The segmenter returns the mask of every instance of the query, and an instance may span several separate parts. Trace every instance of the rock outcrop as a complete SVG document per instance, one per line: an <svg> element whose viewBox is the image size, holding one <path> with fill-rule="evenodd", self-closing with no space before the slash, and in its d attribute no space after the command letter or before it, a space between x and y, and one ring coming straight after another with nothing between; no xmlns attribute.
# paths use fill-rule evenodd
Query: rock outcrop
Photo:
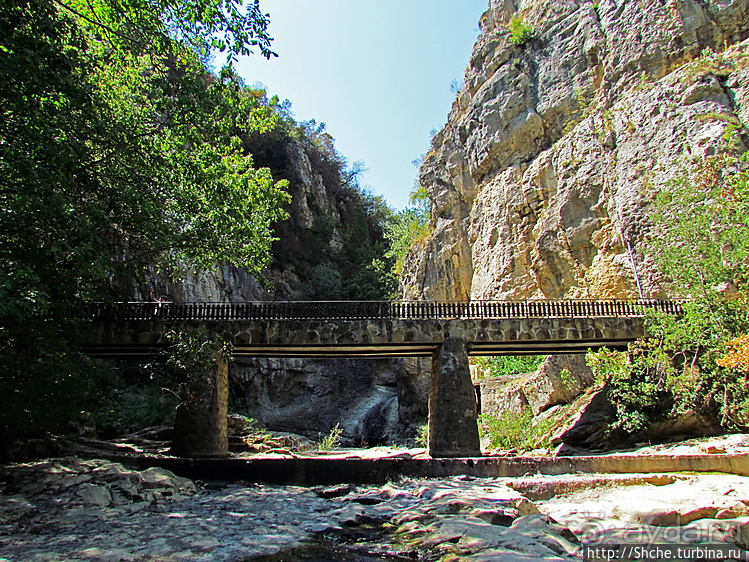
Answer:
<svg viewBox="0 0 749 562"><path fill-rule="evenodd" d="M662 2L491 0L460 91L444 128L435 137L421 168L420 181L431 201L433 233L405 264L401 288L403 295L432 299L493 299L634 297L640 290L645 297L662 296L661 281L642 252L642 244L649 225L647 206L653 192L688 169L692 160L726 146L744 147L742 122L747 118L746 44L742 43L749 31L749 1L700 2L691 0ZM525 45L512 45L508 24L516 17L534 29L534 38Z"/></svg>
<svg viewBox="0 0 749 562"><path fill-rule="evenodd" d="M483 378L476 381L478 385L482 412L510 412L517 415L524 410L530 410L534 416L540 414L557 405L568 404L572 402L587 388L594 382L591 370L586 364L584 355L551 355L546 358L544 362L535 372L501 377Z"/></svg>
<svg viewBox="0 0 749 562"><path fill-rule="evenodd" d="M412 381L402 360L376 359L363 360L345 359L324 360L239 358L231 368L230 387L234 410L244 413L269 429L296 433L314 440L326 436L337 423L343 431L341 436L343 444L359 446L371 446L403 441L405 437L415 435L415 424L426 419L427 392L411 392ZM422 408L400 408L401 404L423 404Z"/></svg>
<svg viewBox="0 0 749 562"><path fill-rule="evenodd" d="M400 288L403 297L431 299L533 299L665 297L665 286L645 248L650 227L649 203L659 189L688 172L698 160L719 151L746 151L748 137L744 124L749 116L747 76L749 69L749 2L745 0L711 2L691 1L490 0L465 76L444 128L436 134L420 170L420 183L430 198L432 233L406 257ZM551 380L543 378L500 385L497 410L531 408L536 412L561 399ZM525 396L540 384L550 387L550 401ZM533 31L531 39L510 31L524 26Z"/></svg>

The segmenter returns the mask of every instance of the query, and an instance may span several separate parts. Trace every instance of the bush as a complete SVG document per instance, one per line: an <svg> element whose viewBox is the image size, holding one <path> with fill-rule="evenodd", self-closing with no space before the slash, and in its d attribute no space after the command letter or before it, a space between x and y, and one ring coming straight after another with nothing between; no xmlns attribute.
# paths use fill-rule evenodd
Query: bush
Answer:
<svg viewBox="0 0 749 562"><path fill-rule="evenodd" d="M479 367L478 373L479 378L497 377L511 375L517 375L535 372L545 359L545 356L539 355L522 355L520 356L479 357L474 361Z"/></svg>
<svg viewBox="0 0 749 562"><path fill-rule="evenodd" d="M514 16L509 25L511 35L510 40L511 44L518 47L523 47L532 41L534 37L534 31L532 27L526 24L520 16Z"/></svg>
<svg viewBox="0 0 749 562"><path fill-rule="evenodd" d="M149 427L163 425L173 425L178 399L173 389L176 385L173 379L162 372L155 374L141 367L134 369L124 369L113 373L107 389L88 418L100 437L109 438L137 431Z"/></svg>
<svg viewBox="0 0 749 562"><path fill-rule="evenodd" d="M617 420L612 424L611 429L620 429L628 433L634 433L646 430L652 422L667 415L671 409L673 401L672 396L669 392L669 380L673 370L667 358L646 348L647 340L631 346L631 350L634 360L630 361L628 353L609 350L605 347L596 352L589 352L586 360L592 371L598 384L608 384L609 397L617 412Z"/></svg>
<svg viewBox="0 0 749 562"><path fill-rule="evenodd" d="M415 439L416 444L420 447L428 448L429 438L429 428L428 423L423 423L425 424L420 425L418 429L418 433Z"/></svg>
<svg viewBox="0 0 749 562"><path fill-rule="evenodd" d="M340 437L343 432L343 429L337 423L331 430L328 436L322 438L318 444L318 450L324 452L328 452L332 450L337 449L340 445Z"/></svg>

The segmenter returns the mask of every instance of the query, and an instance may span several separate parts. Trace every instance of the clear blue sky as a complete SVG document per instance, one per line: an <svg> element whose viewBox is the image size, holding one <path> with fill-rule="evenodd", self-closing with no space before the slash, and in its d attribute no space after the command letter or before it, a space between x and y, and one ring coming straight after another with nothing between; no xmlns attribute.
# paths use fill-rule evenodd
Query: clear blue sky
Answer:
<svg viewBox="0 0 749 562"><path fill-rule="evenodd" d="M390 205L398 209L406 206L419 170L411 163L427 152L431 129L439 129L445 124L454 96L450 89L452 81L462 82L473 45L479 33L478 20L489 4L487 0L261 0L261 9L271 17L270 34L274 39L273 48L280 56L267 60L259 55L241 58L236 67L249 86L259 81L266 86L269 94L291 101L296 121L313 120L326 123L327 130L336 140L336 148L351 162L362 161L367 169L360 182L375 193L384 195Z"/></svg>

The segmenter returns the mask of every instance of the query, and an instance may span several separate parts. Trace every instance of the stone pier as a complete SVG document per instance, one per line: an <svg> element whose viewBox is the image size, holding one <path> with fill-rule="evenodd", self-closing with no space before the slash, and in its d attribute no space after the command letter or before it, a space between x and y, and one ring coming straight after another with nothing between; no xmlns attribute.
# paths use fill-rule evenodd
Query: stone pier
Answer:
<svg viewBox="0 0 749 562"><path fill-rule="evenodd" d="M171 453L185 457L228 457L228 361L221 353L217 351L211 368L200 369L188 375L180 390L180 403L177 409Z"/></svg>
<svg viewBox="0 0 749 562"><path fill-rule="evenodd" d="M429 405L429 425L428 454L435 458L456 457L472 457L481 456L477 419L476 397L470 374L466 339L454 337L446 337L433 355Z"/></svg>

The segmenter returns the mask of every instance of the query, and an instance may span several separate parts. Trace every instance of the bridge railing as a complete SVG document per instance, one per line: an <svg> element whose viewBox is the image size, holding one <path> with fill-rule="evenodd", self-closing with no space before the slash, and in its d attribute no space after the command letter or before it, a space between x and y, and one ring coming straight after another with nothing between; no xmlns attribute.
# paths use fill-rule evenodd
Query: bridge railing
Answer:
<svg viewBox="0 0 749 562"><path fill-rule="evenodd" d="M90 306L89 319L96 321L166 320L173 321L295 320L380 319L390 320L425 319L502 319L525 318L624 317L642 317L648 309L672 315L682 315L682 301L644 300L530 300L525 301L264 301L238 303L218 302L153 303L149 302L109 303L98 303Z"/></svg>

